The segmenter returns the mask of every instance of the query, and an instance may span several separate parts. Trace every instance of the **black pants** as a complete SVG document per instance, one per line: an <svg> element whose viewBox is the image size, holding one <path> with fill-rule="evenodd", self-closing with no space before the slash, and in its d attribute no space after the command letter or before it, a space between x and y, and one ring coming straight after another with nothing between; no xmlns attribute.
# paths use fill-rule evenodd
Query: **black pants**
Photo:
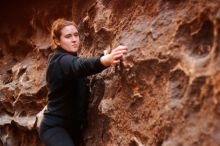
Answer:
<svg viewBox="0 0 220 146"><path fill-rule="evenodd" d="M54 127L46 125L48 124L42 123L41 122L40 129L40 136L41 140L45 143L46 146L79 146L80 142L80 137L81 133L80 132L80 127L74 128L70 126L64 127L56 126Z"/></svg>

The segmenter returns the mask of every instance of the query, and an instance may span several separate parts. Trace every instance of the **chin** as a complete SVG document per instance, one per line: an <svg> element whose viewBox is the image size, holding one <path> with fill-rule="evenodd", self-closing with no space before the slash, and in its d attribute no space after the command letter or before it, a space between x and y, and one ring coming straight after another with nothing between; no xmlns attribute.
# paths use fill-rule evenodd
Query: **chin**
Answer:
<svg viewBox="0 0 220 146"><path fill-rule="evenodd" d="M78 50L78 48L75 48L70 51L72 52L77 52Z"/></svg>

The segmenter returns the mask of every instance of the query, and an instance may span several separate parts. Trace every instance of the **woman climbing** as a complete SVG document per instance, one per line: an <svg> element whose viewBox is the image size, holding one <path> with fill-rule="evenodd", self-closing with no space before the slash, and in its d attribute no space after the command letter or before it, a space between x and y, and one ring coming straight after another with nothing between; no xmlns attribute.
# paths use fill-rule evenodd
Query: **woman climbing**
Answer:
<svg viewBox="0 0 220 146"><path fill-rule="evenodd" d="M80 146L80 141L81 129L83 121L85 118L87 98L88 96L88 89L86 83L86 76L92 75L100 72L112 65L119 63L124 54L127 53L127 46L119 46L114 49L108 54L88 58L84 58L77 56L77 52L79 48L80 44L79 33L76 25L74 22L63 19L56 19L52 25L51 34L53 42L54 50L55 50L52 56L49 60L46 76L47 86L49 91L48 94L48 101L47 108L44 113L42 121L40 127L40 136L43 142L48 146Z"/></svg>

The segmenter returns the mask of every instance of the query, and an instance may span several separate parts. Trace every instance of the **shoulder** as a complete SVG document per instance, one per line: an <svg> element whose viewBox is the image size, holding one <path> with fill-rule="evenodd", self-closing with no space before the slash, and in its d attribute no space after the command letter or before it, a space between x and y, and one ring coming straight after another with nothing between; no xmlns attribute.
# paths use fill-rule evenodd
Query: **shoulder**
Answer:
<svg viewBox="0 0 220 146"><path fill-rule="evenodd" d="M66 63L71 62L71 61L80 57L72 55L71 54L57 51L58 52L55 52L49 56L49 62L52 63L63 63L61 64Z"/></svg>
<svg viewBox="0 0 220 146"><path fill-rule="evenodd" d="M79 58L78 56L74 56L67 53L63 53L65 54L61 54L58 58L60 58L58 60L61 65L69 65L70 64Z"/></svg>

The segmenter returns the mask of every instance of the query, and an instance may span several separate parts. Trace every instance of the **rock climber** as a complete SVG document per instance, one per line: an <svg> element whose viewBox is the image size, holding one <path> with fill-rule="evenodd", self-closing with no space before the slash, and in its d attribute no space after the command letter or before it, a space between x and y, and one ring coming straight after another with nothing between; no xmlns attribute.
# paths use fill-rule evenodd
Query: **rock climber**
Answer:
<svg viewBox="0 0 220 146"><path fill-rule="evenodd" d="M78 52L80 45L80 40L78 31L77 26L74 22L59 18L60 19L55 20L52 25L51 34L54 52L53 53L49 60L46 75L46 79L48 90L48 98L47 109L44 111L43 118L40 125L40 137L46 146L80 146L80 139L83 121L85 120L86 110L88 95L89 89L88 91L87 81L86 77L100 72L112 65L118 64L123 57L127 52L127 47L121 45L113 49L107 54L103 54L99 56L91 57L87 58L79 57Z"/></svg>

